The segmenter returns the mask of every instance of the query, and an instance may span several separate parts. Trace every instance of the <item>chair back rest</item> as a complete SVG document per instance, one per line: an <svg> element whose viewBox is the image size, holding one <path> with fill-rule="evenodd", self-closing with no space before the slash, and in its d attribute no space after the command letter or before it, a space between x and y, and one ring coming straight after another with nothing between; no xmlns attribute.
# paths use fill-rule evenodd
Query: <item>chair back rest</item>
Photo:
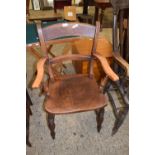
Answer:
<svg viewBox="0 0 155 155"><path fill-rule="evenodd" d="M89 37L93 38L95 33L95 26L90 25L86 24L78 23L71 23L65 22L67 23L62 23L56 24L46 27L42 29L45 41L51 40L54 39L60 39L66 37Z"/></svg>
<svg viewBox="0 0 155 155"><path fill-rule="evenodd" d="M45 52L45 53L48 58L48 50L46 45L47 44L45 43L50 41L54 43L55 40L59 40L60 42L68 39L78 37L82 37L93 38L93 43L91 52L90 56L85 56L77 54L75 54L57 57L55 58L49 58L49 64L58 63L62 61L69 60L89 60L89 76L92 77L93 75L93 56L92 58L93 52L95 52L96 51L98 36L100 28L100 23L98 22L96 22L96 26L91 25L87 24L79 23L69 23L65 22L67 23L60 23L52 25L50 25L46 27L41 28L41 23L38 23L37 26L38 34L42 51ZM49 67L49 72L50 78L54 80L54 76L51 67Z"/></svg>

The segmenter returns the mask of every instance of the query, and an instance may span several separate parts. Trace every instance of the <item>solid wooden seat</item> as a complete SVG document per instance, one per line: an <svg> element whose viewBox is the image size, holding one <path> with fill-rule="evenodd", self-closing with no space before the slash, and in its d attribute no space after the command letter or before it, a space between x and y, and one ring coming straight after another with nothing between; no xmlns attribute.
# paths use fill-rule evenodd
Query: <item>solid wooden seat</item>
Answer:
<svg viewBox="0 0 155 155"><path fill-rule="evenodd" d="M51 82L49 82L49 89L47 93L49 95L46 99L44 106L46 111L50 113L58 114L69 113L75 112L92 110L100 108L106 106L105 97L104 95L100 93L99 88L95 80L96 79L91 79L87 77L74 77L74 78L62 80L60 82L60 80L53 83Z"/></svg>

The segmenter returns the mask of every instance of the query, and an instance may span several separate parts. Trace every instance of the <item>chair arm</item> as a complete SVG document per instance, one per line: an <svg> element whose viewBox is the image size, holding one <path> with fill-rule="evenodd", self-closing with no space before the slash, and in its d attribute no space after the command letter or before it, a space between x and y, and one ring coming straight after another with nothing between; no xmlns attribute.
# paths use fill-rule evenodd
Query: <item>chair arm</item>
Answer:
<svg viewBox="0 0 155 155"><path fill-rule="evenodd" d="M97 53L92 54L99 60L104 71L107 75L112 81L116 81L120 79L119 78L117 74L113 71L108 63L107 59L101 55Z"/></svg>
<svg viewBox="0 0 155 155"><path fill-rule="evenodd" d="M127 61L122 58L118 52L114 52L116 53L113 52L113 56L114 60L124 69L125 69L127 75L129 78L129 65Z"/></svg>
<svg viewBox="0 0 155 155"><path fill-rule="evenodd" d="M37 66L37 75L32 85L32 88L38 88L40 85L44 75L44 65L47 59L48 58L42 58L38 61Z"/></svg>

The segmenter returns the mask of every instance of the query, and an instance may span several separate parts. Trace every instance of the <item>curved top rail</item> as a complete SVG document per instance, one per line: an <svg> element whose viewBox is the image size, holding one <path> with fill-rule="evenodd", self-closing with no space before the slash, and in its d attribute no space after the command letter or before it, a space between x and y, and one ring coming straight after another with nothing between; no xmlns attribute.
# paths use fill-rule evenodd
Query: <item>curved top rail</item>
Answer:
<svg viewBox="0 0 155 155"><path fill-rule="evenodd" d="M84 37L88 37L93 38L95 33L95 26L87 24L72 22L70 23L60 23L52 25L42 28L42 30L44 37L45 41L48 41L54 39L59 39L71 37L78 37L76 36Z"/></svg>

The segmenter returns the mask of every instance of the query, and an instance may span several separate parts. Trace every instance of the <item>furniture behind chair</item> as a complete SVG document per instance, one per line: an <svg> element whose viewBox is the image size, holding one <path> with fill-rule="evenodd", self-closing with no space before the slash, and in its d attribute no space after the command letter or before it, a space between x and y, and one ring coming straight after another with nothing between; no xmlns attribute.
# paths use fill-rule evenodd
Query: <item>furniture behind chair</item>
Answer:
<svg viewBox="0 0 155 155"><path fill-rule="evenodd" d="M104 10L107 8L112 7L110 1L111 0L94 0L95 6L95 14L94 25L95 23L95 22L99 20L101 24L101 30L102 28L102 23L104 14ZM99 11L101 8L101 12L99 15Z"/></svg>
<svg viewBox="0 0 155 155"><path fill-rule="evenodd" d="M71 6L72 4L72 0L54 0L54 11L56 14L58 8L59 9L63 9L65 5L66 6Z"/></svg>

